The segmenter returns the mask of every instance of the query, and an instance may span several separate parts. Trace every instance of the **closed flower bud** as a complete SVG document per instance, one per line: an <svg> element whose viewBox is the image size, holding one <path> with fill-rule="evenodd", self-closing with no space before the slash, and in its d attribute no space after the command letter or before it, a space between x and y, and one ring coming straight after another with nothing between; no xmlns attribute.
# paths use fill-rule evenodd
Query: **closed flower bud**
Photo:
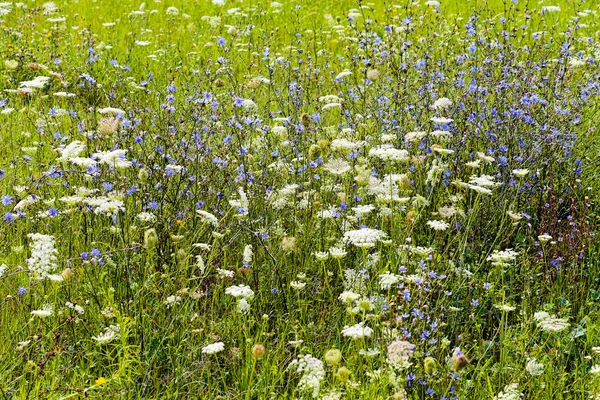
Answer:
<svg viewBox="0 0 600 400"><path fill-rule="evenodd" d="M352 373L347 367L343 366L338 369L338 370L335 376L340 382L345 383L347 382L349 378Z"/></svg>
<svg viewBox="0 0 600 400"><path fill-rule="evenodd" d="M398 181L398 185L400 189L406 190L410 189L410 178L405 174L401 174Z"/></svg>
<svg viewBox="0 0 600 400"><path fill-rule="evenodd" d="M149 177L149 174L147 170L143 168L139 170L138 175L138 180L139 180L141 184L145 184L147 181Z"/></svg>
<svg viewBox="0 0 600 400"><path fill-rule="evenodd" d="M380 74L380 72L376 69L371 69L367 71L366 75L369 80L374 81L378 79Z"/></svg>
<svg viewBox="0 0 600 400"><path fill-rule="evenodd" d="M328 364L332 365L336 365L341 361L342 355L339 349L331 349L326 352L325 356L325 360Z"/></svg>
<svg viewBox="0 0 600 400"><path fill-rule="evenodd" d="M178 251L177 249L176 255L177 259L182 262L186 260L188 256L187 252L183 249L179 249Z"/></svg>
<svg viewBox="0 0 600 400"><path fill-rule="evenodd" d="M214 83L216 87L222 87L226 84L225 83L222 79L218 78L219 79L216 79Z"/></svg>
<svg viewBox="0 0 600 400"><path fill-rule="evenodd" d="M258 78L253 78L248 82L247 86L252 89L255 89L259 87L261 82L260 81Z"/></svg>
<svg viewBox="0 0 600 400"><path fill-rule="evenodd" d="M317 141L317 145L323 150L328 150L330 146L330 142L328 140L324 139L321 139Z"/></svg>
<svg viewBox="0 0 600 400"><path fill-rule="evenodd" d="M304 113L301 117L301 122L304 127L308 127L310 123L310 116L308 114Z"/></svg>
<svg viewBox="0 0 600 400"><path fill-rule="evenodd" d="M252 348L252 356L256 359L260 359L264 356L265 352L265 346L261 344L255 344Z"/></svg>
<svg viewBox="0 0 600 400"><path fill-rule="evenodd" d="M430 375L431 374L436 371L437 365L436 360L432 357L429 356L424 359L424 367L425 373Z"/></svg>
<svg viewBox="0 0 600 400"><path fill-rule="evenodd" d="M5 60L4 63L6 69L9 70L14 70L18 68L19 64L19 62L15 60Z"/></svg>
<svg viewBox="0 0 600 400"><path fill-rule="evenodd" d="M72 268L67 268L63 270L61 274L64 280L67 280L72 276L73 272L71 269Z"/></svg>
<svg viewBox="0 0 600 400"><path fill-rule="evenodd" d="M314 160L321 156L322 150L320 146L316 144L314 144L310 146L309 151L309 158L312 160Z"/></svg>
<svg viewBox="0 0 600 400"><path fill-rule="evenodd" d="M144 247L147 249L151 249L155 247L158 243L158 237L155 229L153 228L149 228L151 229L147 229L144 233Z"/></svg>
<svg viewBox="0 0 600 400"><path fill-rule="evenodd" d="M469 362L464 354L457 354L452 357L453 367L454 371L459 371L463 369L467 366L468 366Z"/></svg>

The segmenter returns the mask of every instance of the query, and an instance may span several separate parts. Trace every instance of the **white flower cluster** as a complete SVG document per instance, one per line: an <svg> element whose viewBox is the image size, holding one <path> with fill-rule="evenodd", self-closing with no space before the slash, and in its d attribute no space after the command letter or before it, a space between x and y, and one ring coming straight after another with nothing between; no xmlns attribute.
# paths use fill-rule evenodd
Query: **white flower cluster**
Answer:
<svg viewBox="0 0 600 400"><path fill-rule="evenodd" d="M502 392L500 392L496 397L495 395L494 400L517 400L524 396L523 395L522 393L518 391L518 384L514 383L511 384L506 386L505 386Z"/></svg>
<svg viewBox="0 0 600 400"><path fill-rule="evenodd" d="M224 350L225 347L223 342L216 342L211 344L207 345L202 348L202 353L205 354L215 354Z"/></svg>
<svg viewBox="0 0 600 400"><path fill-rule="evenodd" d="M250 306L249 302L254 296L254 292L251 288L243 284L238 286L231 286L226 289L225 293L236 297L237 301L237 310L241 313L245 313L249 310Z"/></svg>
<svg viewBox="0 0 600 400"><path fill-rule="evenodd" d="M219 225L218 224L218 220L216 216L209 212L202 210L197 210L196 212L202 222L205 223L215 226Z"/></svg>
<svg viewBox="0 0 600 400"><path fill-rule="evenodd" d="M496 250L486 259L489 261L495 266L504 266L508 265L512 261L514 261L519 253L510 249L500 251Z"/></svg>
<svg viewBox="0 0 600 400"><path fill-rule="evenodd" d="M372 157L378 158L384 161L393 161L400 162L405 161L409 159L409 151L402 149L402 150L391 147L393 146L384 145L371 148L368 154L371 158Z"/></svg>
<svg viewBox="0 0 600 400"><path fill-rule="evenodd" d="M38 233L34 234L28 234L29 239L33 242L30 243L31 251L31 256L27 261L30 270L38 279L48 279L58 281L63 279L60 274L52 274L58 267L56 254L58 253L55 247L55 239L51 236Z"/></svg>
<svg viewBox="0 0 600 400"><path fill-rule="evenodd" d="M401 340L396 340L388 345L387 352L387 359L390 364L397 366L406 366L406 364L412 356L416 346L409 342Z"/></svg>
<svg viewBox="0 0 600 400"><path fill-rule="evenodd" d="M307 391L311 392L312 397L316 398L319 394L321 388L321 384L325 377L325 371L323 362L309 354L298 357L289 364L288 369L293 369L298 374L303 374L298 384L298 388L303 391Z"/></svg>
<svg viewBox="0 0 600 400"><path fill-rule="evenodd" d="M368 228L363 228L361 229L348 231L344 233L343 240L345 243L349 243L362 248L367 248L374 247L377 242L387 237L387 234L384 232L376 229Z"/></svg>
<svg viewBox="0 0 600 400"><path fill-rule="evenodd" d="M98 345L101 345L109 343L114 340L120 339L120 327L119 324L109 325L102 333L97 336L91 336L96 341Z"/></svg>
<svg viewBox="0 0 600 400"><path fill-rule="evenodd" d="M537 325L541 330L551 332L559 332L567 329L570 325L567 318L558 318L554 315L551 315L544 311L534 313L534 319L538 322Z"/></svg>
<svg viewBox="0 0 600 400"><path fill-rule="evenodd" d="M401 276L393 274L389 272L385 272L385 273L379 275L379 281L381 290L389 290L390 288L401 280Z"/></svg>
<svg viewBox="0 0 600 400"><path fill-rule="evenodd" d="M363 322L362 322L352 326L345 326L341 332L344 337L349 337L353 340L355 340L371 336L374 330L366 325L365 327Z"/></svg>

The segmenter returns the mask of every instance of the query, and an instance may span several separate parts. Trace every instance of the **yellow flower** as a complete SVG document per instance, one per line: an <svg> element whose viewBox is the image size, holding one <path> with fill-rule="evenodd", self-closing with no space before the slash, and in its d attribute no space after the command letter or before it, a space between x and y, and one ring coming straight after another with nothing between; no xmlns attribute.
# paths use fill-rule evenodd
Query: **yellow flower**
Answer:
<svg viewBox="0 0 600 400"><path fill-rule="evenodd" d="M95 381L96 385L102 385L106 383L106 379L105 378L101 376L102 377L100 377Z"/></svg>

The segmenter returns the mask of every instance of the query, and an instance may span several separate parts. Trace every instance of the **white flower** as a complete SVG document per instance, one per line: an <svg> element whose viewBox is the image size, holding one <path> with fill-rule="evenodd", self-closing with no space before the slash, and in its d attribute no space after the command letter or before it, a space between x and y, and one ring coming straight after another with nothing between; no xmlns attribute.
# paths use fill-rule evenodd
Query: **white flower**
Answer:
<svg viewBox="0 0 600 400"><path fill-rule="evenodd" d="M204 346L202 349L202 353L205 354L215 354L224 350L224 346L225 347L223 342L217 342Z"/></svg>
<svg viewBox="0 0 600 400"><path fill-rule="evenodd" d="M514 169L512 172L514 175L521 178L521 177L525 177L530 171L527 169Z"/></svg>
<svg viewBox="0 0 600 400"><path fill-rule="evenodd" d="M365 349L360 349L359 354L369 358L374 357L380 354L380 350L376 348L369 348Z"/></svg>
<svg viewBox="0 0 600 400"><path fill-rule="evenodd" d="M471 176L469 182L470 184L479 186L484 187L494 187L500 185L499 183L495 182L494 181L492 176L486 175L482 175L480 176Z"/></svg>
<svg viewBox="0 0 600 400"><path fill-rule="evenodd" d="M539 311L534 314L534 320L539 321L537 322L542 321L552 317L550 315L550 314L544 311Z"/></svg>
<svg viewBox="0 0 600 400"><path fill-rule="evenodd" d="M494 397L494 400L517 400L524 396L523 395L522 393L518 391L518 386L516 383L512 383L514 384L507 385L498 395Z"/></svg>
<svg viewBox="0 0 600 400"><path fill-rule="evenodd" d="M501 311L508 312L516 310L516 307L505 304L497 304L493 306Z"/></svg>
<svg viewBox="0 0 600 400"><path fill-rule="evenodd" d="M2 277L7 269L8 269L8 266L6 264L2 264L1 266L0 264L0 278L2 278Z"/></svg>
<svg viewBox="0 0 600 400"><path fill-rule="evenodd" d="M46 304L39 310L32 310L30 314L37 317L44 318L52 315L53 313L53 306L48 304Z"/></svg>
<svg viewBox="0 0 600 400"><path fill-rule="evenodd" d="M181 296L171 295L164 302L167 307L170 307L176 304L179 304L182 300Z"/></svg>
<svg viewBox="0 0 600 400"><path fill-rule="evenodd" d="M514 251L510 249L500 251L496 250L487 258L487 261L491 261L492 265L499 266L503 266L508 265L509 262L514 261L519 253Z"/></svg>
<svg viewBox="0 0 600 400"><path fill-rule="evenodd" d="M347 252L342 248L336 247L332 247L329 249L329 253L333 259L340 259L346 256L347 254Z"/></svg>
<svg viewBox="0 0 600 400"><path fill-rule="evenodd" d="M453 120L453 119L441 117L433 117L432 116L431 121L437 124L444 125L449 124L454 121Z"/></svg>
<svg viewBox="0 0 600 400"><path fill-rule="evenodd" d="M376 242L386 238L387 234L384 232L376 229L368 228L363 228L361 229L348 231L344 233L343 238L344 243L349 243L354 245L358 247L366 248L375 246Z"/></svg>
<svg viewBox="0 0 600 400"><path fill-rule="evenodd" d="M243 253L243 262L247 264L251 264L252 262L253 256L252 245L249 244L245 246Z"/></svg>
<svg viewBox="0 0 600 400"><path fill-rule="evenodd" d="M412 357L414 350L416 346L409 342L401 340L397 340L388 345L387 351L387 355L388 361L394 364L401 364L405 363Z"/></svg>
<svg viewBox="0 0 600 400"><path fill-rule="evenodd" d="M356 215L361 216L363 216L371 212L377 208L373 205L369 204L365 205L360 205L352 208Z"/></svg>
<svg viewBox="0 0 600 400"><path fill-rule="evenodd" d="M543 243L547 242L551 240L552 240L552 236L551 236L547 234L543 234L538 236L538 240Z"/></svg>
<svg viewBox="0 0 600 400"><path fill-rule="evenodd" d="M114 340L120 339L120 326L117 324L113 325L109 325L100 335L96 336L92 336L92 340L93 339L100 345L106 344Z"/></svg>
<svg viewBox="0 0 600 400"><path fill-rule="evenodd" d="M168 15L175 16L179 14L179 10L176 7L172 6L167 8L166 13Z"/></svg>
<svg viewBox="0 0 600 400"><path fill-rule="evenodd" d="M339 300L346 303L352 303L360 298L361 296L360 294L352 292L353 291L343 291L338 297Z"/></svg>
<svg viewBox="0 0 600 400"><path fill-rule="evenodd" d="M404 139L405 141L410 142L417 142L423 139L427 134L426 132L422 131L415 131L413 132L409 132L405 134Z"/></svg>
<svg viewBox="0 0 600 400"><path fill-rule="evenodd" d="M360 143L352 142L346 139L342 138L343 139L335 139L331 142L330 146L331 150L336 151L348 151L356 149L362 146L363 144L364 143Z"/></svg>
<svg viewBox="0 0 600 400"><path fill-rule="evenodd" d="M522 219L523 217L520 213L516 213L510 210L506 212L512 220L517 221Z"/></svg>
<svg viewBox="0 0 600 400"><path fill-rule="evenodd" d="M335 108L339 108L343 105L340 103L327 103L329 104L325 104L321 109L323 111L324 111L328 109Z"/></svg>
<svg viewBox="0 0 600 400"><path fill-rule="evenodd" d="M221 277L230 278L234 276L235 272L231 270L227 270L219 268L217 268L217 274Z"/></svg>
<svg viewBox="0 0 600 400"><path fill-rule="evenodd" d="M236 307L238 312L243 314L248 312L250 308L250 305L247 299L245 298L240 298L237 303L237 305Z"/></svg>
<svg viewBox="0 0 600 400"><path fill-rule="evenodd" d="M543 6L541 10L543 11L541 12L557 12L561 10L562 9L558 6Z"/></svg>
<svg viewBox="0 0 600 400"><path fill-rule="evenodd" d="M450 224L444 221L436 220L429 220L431 221L427 221L427 225L433 229L437 231L442 231L447 230L450 226Z"/></svg>
<svg viewBox="0 0 600 400"><path fill-rule="evenodd" d="M207 223L211 225L216 226L218 225L218 220L216 216L209 212L202 210L197 210L196 212L197 214L200 218L202 222Z"/></svg>
<svg viewBox="0 0 600 400"><path fill-rule="evenodd" d="M596 375L600 374L600 365L595 364L590 370L590 373L594 375Z"/></svg>
<svg viewBox="0 0 600 400"><path fill-rule="evenodd" d="M303 391L309 391L314 399L319 395L321 384L325 377L325 371L323 362L309 354L302 356L300 356L289 364L288 369L294 370L297 374L301 374L302 376L298 384L298 388Z"/></svg>
<svg viewBox="0 0 600 400"><path fill-rule="evenodd" d="M353 326L346 326L342 329L341 334L346 337L349 337L354 340L359 339L366 337L370 337L374 330L369 327L365 327L362 322Z"/></svg>
<svg viewBox="0 0 600 400"><path fill-rule="evenodd" d="M352 167L349 163L341 159L333 159L324 164L323 168L334 175L342 175L350 171Z"/></svg>
<svg viewBox="0 0 600 400"><path fill-rule="evenodd" d="M306 285L306 283L305 282L297 281L292 281L290 284L291 287L296 290L302 290Z"/></svg>
<svg viewBox="0 0 600 400"><path fill-rule="evenodd" d="M553 316L544 319L539 321L537 326L542 330L550 332L558 332L562 331L566 329L570 326L566 318L557 318Z"/></svg>
<svg viewBox="0 0 600 400"><path fill-rule="evenodd" d="M52 236L36 233L34 234L28 234L28 237L31 241L30 245L31 251L31 256L27 261L30 270L37 278L41 279L62 280L57 278L61 275L52 274L58 268L56 256L58 252L55 248L55 240Z"/></svg>
<svg viewBox="0 0 600 400"><path fill-rule="evenodd" d="M444 97L437 99L432 106L433 109L438 110L445 109L449 108L452 104L452 101L447 98Z"/></svg>
<svg viewBox="0 0 600 400"><path fill-rule="evenodd" d="M28 340L24 341L18 342L17 350L22 350L26 347L31 343L31 340Z"/></svg>
<svg viewBox="0 0 600 400"><path fill-rule="evenodd" d="M84 157L74 157L69 159L70 162L76 165L82 166L86 168L97 164L97 161L94 160L90 158Z"/></svg>
<svg viewBox="0 0 600 400"><path fill-rule="evenodd" d="M315 252L314 255L316 260L319 261L325 261L330 258L328 257L330 256L329 252Z"/></svg>
<svg viewBox="0 0 600 400"><path fill-rule="evenodd" d="M352 75L352 72L348 70L347 70L340 72L335 78L335 80L340 80L344 78L345 77Z"/></svg>
<svg viewBox="0 0 600 400"><path fill-rule="evenodd" d="M50 77L44 76L39 76L29 81L24 81L20 82L19 86L20 88L29 89L43 89L50 79Z"/></svg>
<svg viewBox="0 0 600 400"><path fill-rule="evenodd" d="M397 275L393 274L389 272L385 272L385 273L379 275L379 281L381 290L387 290L391 288L392 286L400 281L401 277Z"/></svg>
<svg viewBox="0 0 600 400"><path fill-rule="evenodd" d="M69 144L59 151L61 155L56 161L66 161L79 156L86 148L86 144L80 141L74 141Z"/></svg>
<svg viewBox="0 0 600 400"><path fill-rule="evenodd" d="M228 287L225 291L226 294L229 294L237 298L244 298L250 300L252 299L254 295L254 291L248 286L241 284L243 285L236 286L232 286Z"/></svg>
<svg viewBox="0 0 600 400"><path fill-rule="evenodd" d="M112 107L106 107L104 108L98 109L98 112L101 114L124 115L125 113L125 111L121 109Z"/></svg>
<svg viewBox="0 0 600 400"><path fill-rule="evenodd" d="M98 159L100 163L104 163L114 168L119 169L130 167L132 166L131 162L126 159L125 155L128 150L118 149L117 150L94 153L91 157Z"/></svg>
<svg viewBox="0 0 600 400"><path fill-rule="evenodd" d="M403 150L396 149L390 146L381 145L370 149L368 154L370 157L374 157L379 158L385 161L405 161L409 159L409 151L402 149Z"/></svg>
<svg viewBox="0 0 600 400"><path fill-rule="evenodd" d="M435 130L430 133L431 138L432 137L438 139L443 139L452 137L452 136L451 132L444 130Z"/></svg>
<svg viewBox="0 0 600 400"><path fill-rule="evenodd" d="M157 218L153 213L149 212L141 212L136 217L140 222L149 224L153 223L157 221Z"/></svg>
<svg viewBox="0 0 600 400"><path fill-rule="evenodd" d="M542 374L544 370L544 365L540 363L537 362L535 358L534 359L530 359L526 365L526 371L532 376L538 376Z"/></svg>

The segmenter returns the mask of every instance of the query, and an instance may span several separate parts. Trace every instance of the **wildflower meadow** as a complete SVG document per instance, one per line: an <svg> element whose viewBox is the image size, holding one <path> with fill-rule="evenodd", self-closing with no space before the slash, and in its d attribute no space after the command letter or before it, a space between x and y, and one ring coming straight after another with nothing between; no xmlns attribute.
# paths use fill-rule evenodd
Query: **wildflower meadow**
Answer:
<svg viewBox="0 0 600 400"><path fill-rule="evenodd" d="M434 399L439 400L600 399L600 221L597 198L600 188L600 5L594 0L106 0L0 1L0 399Z"/></svg>

